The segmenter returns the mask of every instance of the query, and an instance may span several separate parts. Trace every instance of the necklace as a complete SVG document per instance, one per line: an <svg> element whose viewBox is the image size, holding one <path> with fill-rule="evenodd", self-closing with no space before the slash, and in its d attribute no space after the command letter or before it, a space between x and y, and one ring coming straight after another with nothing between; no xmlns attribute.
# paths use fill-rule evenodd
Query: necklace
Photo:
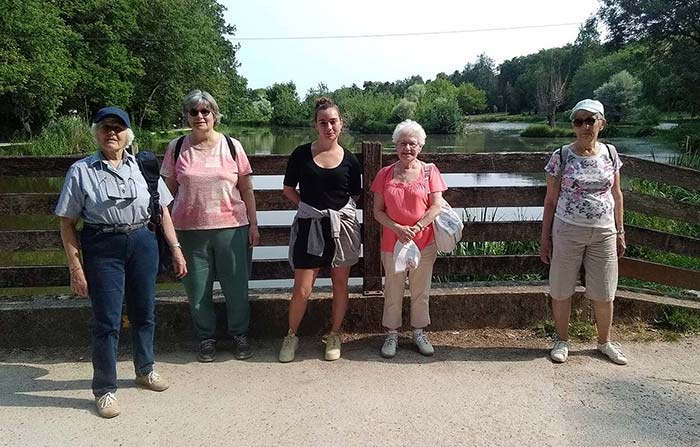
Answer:
<svg viewBox="0 0 700 447"><path fill-rule="evenodd" d="M395 165L394 172L395 179L402 183L407 183L413 181L418 177L412 178L411 172L413 163L404 169L400 164Z"/></svg>

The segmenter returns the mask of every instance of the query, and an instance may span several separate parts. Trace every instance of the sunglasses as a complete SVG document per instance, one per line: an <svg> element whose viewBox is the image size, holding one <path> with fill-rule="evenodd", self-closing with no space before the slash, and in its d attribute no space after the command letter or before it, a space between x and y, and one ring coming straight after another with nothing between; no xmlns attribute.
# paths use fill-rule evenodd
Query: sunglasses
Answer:
<svg viewBox="0 0 700 447"><path fill-rule="evenodd" d="M117 134L122 132L127 129L123 126L122 126L115 124L104 124L100 125L100 130L101 130L105 133L113 132Z"/></svg>
<svg viewBox="0 0 700 447"><path fill-rule="evenodd" d="M206 117L210 115L211 111L207 109L199 109L201 110L194 109L190 109L188 112L191 117L197 117L201 113L202 117Z"/></svg>
<svg viewBox="0 0 700 447"><path fill-rule="evenodd" d="M572 122L575 127L580 127L583 125L592 126L598 121L596 118L590 117L589 118L583 119L578 118L573 120Z"/></svg>

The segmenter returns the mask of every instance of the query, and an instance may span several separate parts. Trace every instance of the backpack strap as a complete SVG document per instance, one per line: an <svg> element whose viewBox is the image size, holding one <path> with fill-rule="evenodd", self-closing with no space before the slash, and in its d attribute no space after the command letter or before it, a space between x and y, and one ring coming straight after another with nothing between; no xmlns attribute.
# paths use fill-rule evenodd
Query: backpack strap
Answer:
<svg viewBox="0 0 700 447"><path fill-rule="evenodd" d="M426 191L429 196L431 192L430 189L429 180L431 164L429 164L421 162L423 166L424 182Z"/></svg>
<svg viewBox="0 0 700 447"><path fill-rule="evenodd" d="M225 138L227 143L232 157L235 162L236 160L236 153L235 146L232 140L228 135L224 135Z"/></svg>
<svg viewBox="0 0 700 447"><path fill-rule="evenodd" d="M565 146L561 146L558 150L559 150L560 166L560 170L559 177L560 175L560 178L564 171L565 165L568 158L568 147L566 150L567 154L564 154L565 148Z"/></svg>
<svg viewBox="0 0 700 447"><path fill-rule="evenodd" d="M607 148L610 159L614 169L617 170L617 161L618 155L616 149L612 146L606 143L605 144L606 148Z"/></svg>
<svg viewBox="0 0 700 447"><path fill-rule="evenodd" d="M236 160L236 153L235 146L232 140L228 135L224 135L232 157L235 162ZM174 154L174 159L177 160L180 154L181 150L185 137L186 136L181 136L176 143Z"/></svg>
<svg viewBox="0 0 700 447"><path fill-rule="evenodd" d="M150 196L149 206L150 212L150 223L158 227L162 222L162 210L160 206L160 199L158 189L158 184L160 177L160 165L158 160L153 152L139 151L135 156L140 170L147 184Z"/></svg>
<svg viewBox="0 0 700 447"><path fill-rule="evenodd" d="M182 137L179 137L176 143L174 154L174 158L177 162L177 160L181 151L182 146L185 138L185 136L180 136Z"/></svg>

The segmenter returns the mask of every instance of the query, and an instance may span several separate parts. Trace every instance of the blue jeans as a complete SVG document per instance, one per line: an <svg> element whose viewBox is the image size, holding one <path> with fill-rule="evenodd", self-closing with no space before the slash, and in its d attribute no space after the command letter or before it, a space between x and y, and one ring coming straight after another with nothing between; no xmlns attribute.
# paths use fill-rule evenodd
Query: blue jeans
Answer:
<svg viewBox="0 0 700 447"><path fill-rule="evenodd" d="M92 359L94 371L92 386L94 395L98 397L109 392L115 392L117 388L116 361L123 304L125 300L127 313L132 330L132 339L135 371L137 375L145 375L153 371L154 355L153 351L155 292L155 283L158 267L158 252L155 234L146 227L127 233L102 233L97 230L84 228L81 234L81 242L84 266L93 313L92 332Z"/></svg>

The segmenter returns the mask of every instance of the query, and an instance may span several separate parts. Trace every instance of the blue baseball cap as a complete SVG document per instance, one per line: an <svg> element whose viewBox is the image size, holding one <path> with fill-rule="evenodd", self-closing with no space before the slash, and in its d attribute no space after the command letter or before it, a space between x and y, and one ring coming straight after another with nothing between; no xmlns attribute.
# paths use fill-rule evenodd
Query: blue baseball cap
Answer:
<svg viewBox="0 0 700 447"><path fill-rule="evenodd" d="M94 123L98 123L106 118L110 117L114 117L119 119L125 124L127 128L131 128L130 121L128 114L123 110L116 107L111 106L100 109L96 114L93 121Z"/></svg>

